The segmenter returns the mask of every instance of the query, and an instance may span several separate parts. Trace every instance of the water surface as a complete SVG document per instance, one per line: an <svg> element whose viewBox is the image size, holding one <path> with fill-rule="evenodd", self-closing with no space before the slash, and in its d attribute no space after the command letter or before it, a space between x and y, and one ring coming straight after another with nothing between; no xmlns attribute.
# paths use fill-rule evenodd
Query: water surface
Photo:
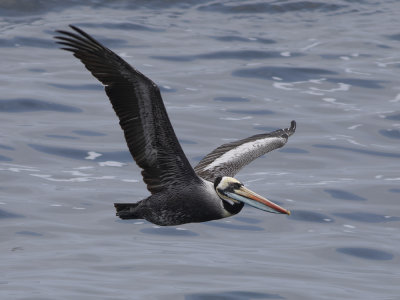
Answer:
<svg viewBox="0 0 400 300"><path fill-rule="evenodd" d="M14 1L0 3L2 61L0 79L2 90L0 97L0 226L0 299L346 299L398 299L400 274L399 143L400 98L399 79L400 56L398 51L400 38L397 1L239 1L85 1ZM247 207L236 217L204 223L161 228L142 220L121 221L114 216L113 202L139 201L148 195L139 170L130 157L115 115L100 85L71 54L58 49L52 38L56 29L66 30L68 24L79 25L159 84L171 120L184 150L193 165L211 150L225 142L289 126L291 120L297 120L298 129L283 149L266 155L240 172L237 177L252 189L291 210L292 216L275 215Z"/></svg>

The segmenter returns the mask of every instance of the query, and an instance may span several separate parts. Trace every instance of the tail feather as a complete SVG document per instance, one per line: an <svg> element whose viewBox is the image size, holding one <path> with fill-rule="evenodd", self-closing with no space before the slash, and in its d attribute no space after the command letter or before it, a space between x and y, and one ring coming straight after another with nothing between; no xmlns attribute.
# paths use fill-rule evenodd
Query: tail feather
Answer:
<svg viewBox="0 0 400 300"><path fill-rule="evenodd" d="M114 203L114 206L116 210L116 216L120 217L122 219L136 219L141 218L138 214L136 210L136 206L137 207L139 203Z"/></svg>

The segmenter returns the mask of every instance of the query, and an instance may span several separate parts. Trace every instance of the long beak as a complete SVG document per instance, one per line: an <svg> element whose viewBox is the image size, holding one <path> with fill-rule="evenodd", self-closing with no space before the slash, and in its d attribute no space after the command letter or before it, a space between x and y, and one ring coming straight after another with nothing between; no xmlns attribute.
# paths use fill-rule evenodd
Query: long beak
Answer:
<svg viewBox="0 0 400 300"><path fill-rule="evenodd" d="M247 204L254 207L268 212L273 213L285 214L290 215L290 211L285 209L263 197L246 188L243 185L240 189L234 190L234 193L226 193L234 199Z"/></svg>

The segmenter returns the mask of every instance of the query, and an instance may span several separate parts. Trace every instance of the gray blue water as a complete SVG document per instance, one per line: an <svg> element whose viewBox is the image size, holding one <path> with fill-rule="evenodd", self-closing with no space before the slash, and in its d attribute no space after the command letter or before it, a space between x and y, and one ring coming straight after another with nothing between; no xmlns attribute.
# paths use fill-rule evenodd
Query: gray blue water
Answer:
<svg viewBox="0 0 400 300"><path fill-rule="evenodd" d="M183 299L187 300L236 299L400 299L400 26L398 1L313 1L156 1L71 1L10 0L0 2L0 221L0 299ZM264 156L241 171L237 177L253 190L292 211L292 216L274 215L247 206L236 217L204 223L161 228L142 220L123 221L115 218L113 202L137 201L148 195L139 170L129 155L116 117L101 86L70 53L59 50L53 40L54 30L67 28L67 24L76 24L94 36L160 85L171 120L186 154L193 165L214 148L225 142L288 126L292 118L298 122L298 129L284 148Z"/></svg>

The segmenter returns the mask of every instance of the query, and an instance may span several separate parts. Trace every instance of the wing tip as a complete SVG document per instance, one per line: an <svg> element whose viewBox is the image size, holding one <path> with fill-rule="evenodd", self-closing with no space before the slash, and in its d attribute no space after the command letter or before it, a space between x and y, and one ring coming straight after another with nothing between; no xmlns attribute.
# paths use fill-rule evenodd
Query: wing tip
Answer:
<svg viewBox="0 0 400 300"><path fill-rule="evenodd" d="M283 130L286 136L286 138L287 138L292 135L292 134L296 132L297 125L295 120L292 120L292 122L290 122L290 127Z"/></svg>
<svg viewBox="0 0 400 300"><path fill-rule="evenodd" d="M55 30L54 32L58 34L66 35L70 35L71 33L71 32L64 30ZM77 26L70 24L67 26L69 27L74 30L74 31L79 32L80 30Z"/></svg>
<svg viewBox="0 0 400 300"><path fill-rule="evenodd" d="M289 129L292 131L295 131L296 129L296 125L297 125L295 120L292 120L291 123L291 125Z"/></svg>

